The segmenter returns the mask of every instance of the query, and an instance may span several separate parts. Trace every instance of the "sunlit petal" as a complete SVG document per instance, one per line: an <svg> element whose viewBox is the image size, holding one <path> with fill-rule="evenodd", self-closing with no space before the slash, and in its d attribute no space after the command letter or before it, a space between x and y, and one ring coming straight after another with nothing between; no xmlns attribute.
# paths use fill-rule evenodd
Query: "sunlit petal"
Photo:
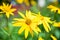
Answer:
<svg viewBox="0 0 60 40"><path fill-rule="evenodd" d="M51 34L51 38L54 40L57 40L57 38L52 35Z"/></svg>
<svg viewBox="0 0 60 40"><path fill-rule="evenodd" d="M24 19L25 18L24 14L20 12L18 12L20 16L21 15Z"/></svg>

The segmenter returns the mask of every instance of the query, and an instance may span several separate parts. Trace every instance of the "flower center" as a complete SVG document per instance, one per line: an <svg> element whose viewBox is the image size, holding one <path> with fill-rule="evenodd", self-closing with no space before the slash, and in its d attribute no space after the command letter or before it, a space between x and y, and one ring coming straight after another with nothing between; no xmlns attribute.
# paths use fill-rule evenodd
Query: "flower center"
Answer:
<svg viewBox="0 0 60 40"><path fill-rule="evenodd" d="M8 8L3 8L5 12L9 12L10 9L7 7Z"/></svg>
<svg viewBox="0 0 60 40"><path fill-rule="evenodd" d="M9 10L3 9L7 12L9 12Z"/></svg>
<svg viewBox="0 0 60 40"><path fill-rule="evenodd" d="M25 23L28 25L30 25L31 24L31 20L29 19L27 19Z"/></svg>

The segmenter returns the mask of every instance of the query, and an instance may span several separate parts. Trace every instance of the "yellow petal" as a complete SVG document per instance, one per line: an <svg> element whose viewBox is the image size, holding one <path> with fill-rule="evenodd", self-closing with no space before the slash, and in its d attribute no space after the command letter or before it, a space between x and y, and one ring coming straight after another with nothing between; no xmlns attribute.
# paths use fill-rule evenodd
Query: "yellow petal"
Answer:
<svg viewBox="0 0 60 40"><path fill-rule="evenodd" d="M13 20L16 20L16 22L13 22L13 26L21 26L26 24L24 24L25 20L23 19L14 18Z"/></svg>
<svg viewBox="0 0 60 40"><path fill-rule="evenodd" d="M12 6L12 5L11 3L9 6L10 10Z"/></svg>
<svg viewBox="0 0 60 40"><path fill-rule="evenodd" d="M9 13L13 16L15 15L13 13Z"/></svg>
<svg viewBox="0 0 60 40"><path fill-rule="evenodd" d="M60 14L60 9L58 9L58 14Z"/></svg>
<svg viewBox="0 0 60 40"><path fill-rule="evenodd" d="M18 21L14 22L13 21L13 26L19 26L23 25L24 22Z"/></svg>
<svg viewBox="0 0 60 40"><path fill-rule="evenodd" d="M24 14L20 12L18 12L20 16L21 15L24 19L25 18Z"/></svg>
<svg viewBox="0 0 60 40"><path fill-rule="evenodd" d="M52 8L54 6L50 5L46 8Z"/></svg>
<svg viewBox="0 0 60 40"><path fill-rule="evenodd" d="M45 40L41 37L39 37L38 40Z"/></svg>
<svg viewBox="0 0 60 40"><path fill-rule="evenodd" d="M30 11L26 11L26 16L27 18L32 20L33 19L37 16L32 15L32 12Z"/></svg>
<svg viewBox="0 0 60 40"><path fill-rule="evenodd" d="M13 8L9 10L11 11L9 12L13 12L17 10Z"/></svg>
<svg viewBox="0 0 60 40"><path fill-rule="evenodd" d="M37 34L38 34L38 31L35 29L32 30Z"/></svg>
<svg viewBox="0 0 60 40"><path fill-rule="evenodd" d="M54 40L57 40L57 38L52 35L51 34L51 38Z"/></svg>
<svg viewBox="0 0 60 40"><path fill-rule="evenodd" d="M14 18L13 20L22 21L26 21L24 19L20 18Z"/></svg>
<svg viewBox="0 0 60 40"><path fill-rule="evenodd" d="M5 3L3 3L3 6L6 7Z"/></svg>
<svg viewBox="0 0 60 40"><path fill-rule="evenodd" d="M48 23L44 21L43 24L44 27L47 32L49 32L50 29L51 31L51 29Z"/></svg>
<svg viewBox="0 0 60 40"><path fill-rule="evenodd" d="M53 23L53 21L49 20L52 18L46 17L45 18L48 23Z"/></svg>
<svg viewBox="0 0 60 40"><path fill-rule="evenodd" d="M9 16L10 13L6 12L7 19L8 17L9 19L10 14Z"/></svg>
<svg viewBox="0 0 60 40"><path fill-rule="evenodd" d="M29 37L28 36L29 29L27 27L25 30L25 38Z"/></svg>
<svg viewBox="0 0 60 40"><path fill-rule="evenodd" d="M18 34L20 34L24 31L26 27L21 27L18 32Z"/></svg>
<svg viewBox="0 0 60 40"><path fill-rule="evenodd" d="M55 22L53 25L53 26L60 27L60 22Z"/></svg>
<svg viewBox="0 0 60 40"><path fill-rule="evenodd" d="M50 31L51 29L48 22L45 22L46 26Z"/></svg>
<svg viewBox="0 0 60 40"><path fill-rule="evenodd" d="M37 26L36 29L38 32L42 32L41 31Z"/></svg>
<svg viewBox="0 0 60 40"><path fill-rule="evenodd" d="M38 34L38 32L34 26L31 26L32 30L37 34Z"/></svg>
<svg viewBox="0 0 60 40"><path fill-rule="evenodd" d="M38 34L38 31L36 29L37 26L33 24L30 25L30 26L33 31Z"/></svg>
<svg viewBox="0 0 60 40"><path fill-rule="evenodd" d="M31 12L26 10L26 16L27 18L31 18Z"/></svg>

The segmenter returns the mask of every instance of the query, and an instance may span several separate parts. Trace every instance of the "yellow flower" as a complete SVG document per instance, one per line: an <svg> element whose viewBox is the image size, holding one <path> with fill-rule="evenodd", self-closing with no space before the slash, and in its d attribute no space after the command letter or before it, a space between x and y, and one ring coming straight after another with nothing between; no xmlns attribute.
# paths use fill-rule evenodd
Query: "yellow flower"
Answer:
<svg viewBox="0 0 60 40"><path fill-rule="evenodd" d="M50 5L46 8L52 9L50 10L56 12L56 10L59 15L60 13L60 8L58 8L52 5Z"/></svg>
<svg viewBox="0 0 60 40"><path fill-rule="evenodd" d="M60 27L60 22L54 22L53 26Z"/></svg>
<svg viewBox="0 0 60 40"><path fill-rule="evenodd" d="M7 18L9 18L11 13L11 15L15 15L11 12L13 12L17 9L12 8L11 10L12 5L8 5L7 3L7 6L4 2L3 5L0 6L0 8L3 12L4 13L6 14Z"/></svg>
<svg viewBox="0 0 60 40"><path fill-rule="evenodd" d="M30 32L31 35L33 36L33 31L38 34L38 32L41 32L41 30L39 29L39 27L37 26L38 25L38 20L37 19L35 19L36 18L36 16L32 15L32 13L30 11L26 11L26 15L24 15L23 13L20 12L18 12L23 17L19 19L18 18L14 18L14 20L16 20L16 22L13 22L13 26L21 26L21 28L19 29L18 34L21 34L25 30L25 38L27 38L28 37L28 33ZM34 21L34 19L37 20L37 21Z"/></svg>
<svg viewBox="0 0 60 40"><path fill-rule="evenodd" d="M36 5L36 2L33 0L31 1L31 5Z"/></svg>
<svg viewBox="0 0 60 40"><path fill-rule="evenodd" d="M38 40L45 40L41 37L39 37Z"/></svg>
<svg viewBox="0 0 60 40"><path fill-rule="evenodd" d="M20 3L21 4L22 4L24 0L16 0L16 2Z"/></svg>
<svg viewBox="0 0 60 40"><path fill-rule="evenodd" d="M50 5L46 8L52 9L50 10L55 12L59 9L58 8L52 5Z"/></svg>
<svg viewBox="0 0 60 40"><path fill-rule="evenodd" d="M57 40L57 38L52 35L51 34L51 38L54 40Z"/></svg>
<svg viewBox="0 0 60 40"><path fill-rule="evenodd" d="M51 22L49 17L45 17L43 16L39 13L37 16L37 21L38 19L39 24L43 24L44 28L46 31L47 32L49 32L51 29L49 25L49 23L53 23Z"/></svg>
<svg viewBox="0 0 60 40"><path fill-rule="evenodd" d="M20 4L25 3L28 7L30 4L31 2L31 5L36 5L36 2L33 0L16 0L16 2Z"/></svg>

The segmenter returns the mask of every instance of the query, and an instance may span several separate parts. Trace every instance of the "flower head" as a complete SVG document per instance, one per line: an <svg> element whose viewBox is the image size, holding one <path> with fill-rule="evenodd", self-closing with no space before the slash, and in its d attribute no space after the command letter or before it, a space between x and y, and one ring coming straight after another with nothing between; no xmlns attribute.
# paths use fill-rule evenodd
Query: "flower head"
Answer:
<svg viewBox="0 0 60 40"><path fill-rule="evenodd" d="M21 26L21 27L18 32L18 34L21 34L25 29L25 38L29 37L28 36L29 31L30 33L33 37L33 31L38 34L38 32L42 32L41 31L37 25L38 25L38 21L36 18L35 20L36 16L32 15L33 14L29 11L26 11L26 15L22 14L24 13L18 12L22 17L23 18L17 19L19 18L15 18L13 19L17 21L12 24L15 26ZM36 20L37 20L37 21L33 21Z"/></svg>
<svg viewBox="0 0 60 40"><path fill-rule="evenodd" d="M46 8L52 9L50 10L56 12L59 14L60 14L60 8L56 7L52 5L50 5Z"/></svg>
<svg viewBox="0 0 60 40"><path fill-rule="evenodd" d="M39 13L37 16L37 21L38 19L39 24L43 24L44 28L45 28L46 32L49 32L51 29L49 25L49 23L52 23L49 17L45 17L43 16Z"/></svg>
<svg viewBox="0 0 60 40"><path fill-rule="evenodd" d="M17 9L12 8L11 10L12 5L8 5L7 3L7 6L4 2L3 5L0 6L0 8L2 11L2 12L6 14L7 18L9 18L11 13L11 15L15 15L11 12L13 12Z"/></svg>

